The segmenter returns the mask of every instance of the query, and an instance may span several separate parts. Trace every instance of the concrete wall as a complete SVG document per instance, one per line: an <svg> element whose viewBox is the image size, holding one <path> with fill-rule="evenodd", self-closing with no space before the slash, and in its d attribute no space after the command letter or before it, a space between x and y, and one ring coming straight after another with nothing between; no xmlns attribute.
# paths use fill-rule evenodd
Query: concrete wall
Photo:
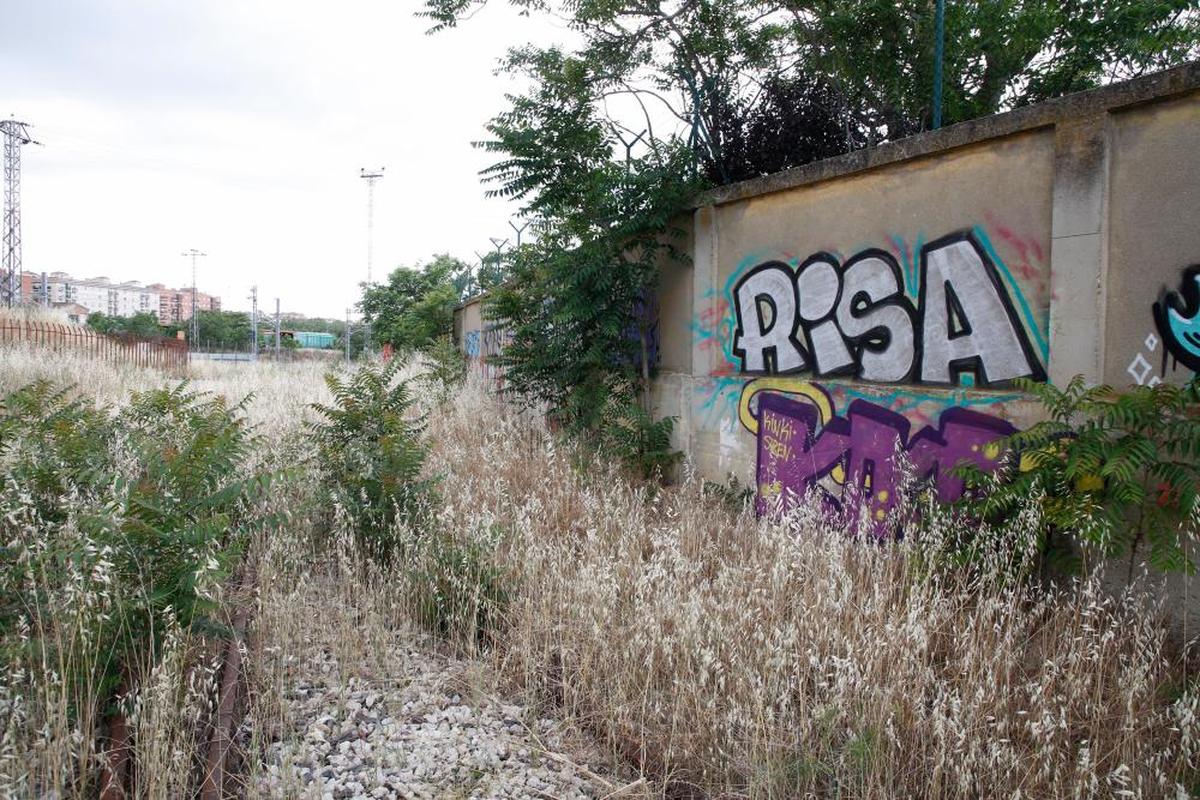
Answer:
<svg viewBox="0 0 1200 800"><path fill-rule="evenodd" d="M705 476L757 486L762 498L819 482L836 502L852 486L881 518L895 501L890 453L901 447L923 469L931 470L943 498L952 499L961 488L944 469L962 458L989 467L995 438L1032 422L1038 410L1011 385L1015 376L1063 383L1075 375L1120 386L1164 380L1183 383L1200 367L1200 331L1186 321L1197 310L1182 287L1200 283L1186 268L1200 259L1200 66L1192 66L955 127L712 192L695 211L690 369L669 369L660 380L662 411L679 415L678 442ZM678 319L664 319L664 332L683 327ZM663 314L688 313L675 302Z"/></svg>
<svg viewBox="0 0 1200 800"><path fill-rule="evenodd" d="M1188 266L1200 264L1200 104L1196 92L1173 99L1121 110L1108 118L1107 137L1109 145L1108 248L1104 376L1108 383L1151 383L1157 380L1183 381L1200 368L1200 327L1193 329L1197 338L1188 353L1172 354L1168 346L1170 327L1159 331L1152 308L1166 290L1180 291L1185 281L1196 291L1196 271L1185 277Z"/></svg>
<svg viewBox="0 0 1200 800"><path fill-rule="evenodd" d="M1200 362L1200 267L1200 200L1200 63L961 125L716 190L697 203L691 224L690 263L664 265L660 296L660 372L653 391L659 413L678 416L677 444L705 477L757 486L762 499L819 482L836 504L852 488L881 519L895 500L892 455L898 447L933 476L942 499L953 499L961 488L946 469L964 458L986 467L993 463L994 439L1032 422L1038 410L1012 385L1015 377L1063 383L1075 375L1116 385L1188 380ZM469 353L471 330L486 331L477 303L466 305L456 323Z"/></svg>

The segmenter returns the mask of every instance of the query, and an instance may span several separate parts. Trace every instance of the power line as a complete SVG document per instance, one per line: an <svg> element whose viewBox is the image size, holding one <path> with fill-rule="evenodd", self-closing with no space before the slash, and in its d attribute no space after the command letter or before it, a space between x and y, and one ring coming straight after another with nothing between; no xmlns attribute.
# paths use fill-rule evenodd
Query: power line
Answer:
<svg viewBox="0 0 1200 800"><path fill-rule="evenodd" d="M27 123L9 119L0 122L0 130L4 137L4 219L2 260L0 264L0 303L9 307L19 303L21 276L23 271L21 249L21 221L20 184L21 170L20 147L27 144L39 144L29 136Z"/></svg>

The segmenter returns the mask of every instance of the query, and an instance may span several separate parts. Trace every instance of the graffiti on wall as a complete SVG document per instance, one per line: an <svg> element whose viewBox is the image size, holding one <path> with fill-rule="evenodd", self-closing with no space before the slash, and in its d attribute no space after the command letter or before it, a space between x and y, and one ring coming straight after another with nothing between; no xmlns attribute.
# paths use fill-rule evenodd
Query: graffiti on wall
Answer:
<svg viewBox="0 0 1200 800"><path fill-rule="evenodd" d="M487 381L492 383L497 391L503 391L503 373L501 367L494 362L494 357L499 355L508 341L511 335L508 329L493 325L484 328L465 331L463 337L463 351L471 366L479 371Z"/></svg>
<svg viewBox="0 0 1200 800"><path fill-rule="evenodd" d="M816 488L832 507L867 514L878 535L885 533L888 515L898 502L905 469L911 469L913 477L932 486L939 501L951 502L961 497L964 482L952 472L955 466L966 461L988 472L998 466L1000 452L995 441L1017 430L1003 419L961 407L947 407L935 426L923 426L914 434L908 417L863 399L852 400L844 415L834 414L831 394L820 385L808 384L789 394L766 391L759 393L757 415L757 510L763 514L779 501L786 503Z"/></svg>
<svg viewBox="0 0 1200 800"><path fill-rule="evenodd" d="M1163 287L1158 299L1151 307L1154 330L1146 335L1139 350L1126 367L1126 371L1137 386L1156 386L1181 368L1187 372L1200 373L1200 265L1194 265L1183 270L1179 288L1176 292L1169 287Z"/></svg>
<svg viewBox="0 0 1200 800"><path fill-rule="evenodd" d="M845 253L827 247L803 259L773 248L749 254L722 287L713 287L698 304L691 324L695 351L708 360L711 374L694 383L691 424L703 432L721 470L740 468L754 445L758 511L815 490L832 511L867 514L880 535L890 528L889 518L910 478L929 487L943 502L958 499L964 487L952 468L966 461L986 471L998 466L998 440L1017 430L1007 418L1017 411L1024 395L1004 385L1019 377L1044 380L1048 354L1049 269L1038 237L1024 237L990 214L983 224L933 239L886 234L878 247L867 241ZM1003 258L992 242L1003 245Z"/></svg>
<svg viewBox="0 0 1200 800"><path fill-rule="evenodd" d="M1156 327L1165 349L1178 363L1194 372L1200 372L1200 265L1193 265L1184 271L1179 292L1164 289L1159 299L1153 306L1153 315Z"/></svg>
<svg viewBox="0 0 1200 800"><path fill-rule="evenodd" d="M840 376L884 383L968 384L987 386L1022 377L1044 380L1045 372L1015 305L1020 303L1029 311L1018 289L1011 293L984 236L974 229L953 234L921 247L915 278L915 298L906 289L905 277L893 254L871 247L840 263L831 253L817 252L794 268L782 261L765 261L736 276L731 304L735 319L731 351L743 373L778 374L808 372L821 377Z"/></svg>

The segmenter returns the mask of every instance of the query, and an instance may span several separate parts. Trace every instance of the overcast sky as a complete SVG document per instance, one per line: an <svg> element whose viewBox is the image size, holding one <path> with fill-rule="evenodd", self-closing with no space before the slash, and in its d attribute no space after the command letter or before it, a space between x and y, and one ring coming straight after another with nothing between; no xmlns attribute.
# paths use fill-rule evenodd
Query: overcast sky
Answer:
<svg viewBox="0 0 1200 800"><path fill-rule="evenodd" d="M25 270L183 285L190 283L190 263L179 254L193 246L209 254L200 263L199 287L221 295L226 308L247 309L250 286L258 284L260 302L272 309L279 296L284 310L340 317L357 296L366 271L366 182L359 178L360 167L387 167L376 190L374 267L377 280L398 263L411 265L443 250L466 259L490 247L489 236L507 237L516 208L499 199L485 199L477 174L490 157L470 146L516 84L492 73L507 47L531 40L567 42L570 33L547 22L521 18L496 0L459 29L426 36L427 21L412 16L419 0L220 0L41 0L7 3L0 33L1 114L26 121L44 146L23 148L23 233Z"/></svg>

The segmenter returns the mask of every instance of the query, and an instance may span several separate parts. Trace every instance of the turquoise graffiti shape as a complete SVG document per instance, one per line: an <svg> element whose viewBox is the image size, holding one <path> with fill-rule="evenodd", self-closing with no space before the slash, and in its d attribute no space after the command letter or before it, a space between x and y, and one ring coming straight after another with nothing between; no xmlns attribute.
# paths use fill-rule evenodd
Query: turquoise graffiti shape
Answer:
<svg viewBox="0 0 1200 800"><path fill-rule="evenodd" d="M1153 313L1156 324L1167 348L1177 361L1193 371L1200 372L1200 265L1195 265L1185 270L1179 292L1164 291L1159 300L1153 306Z"/></svg>

